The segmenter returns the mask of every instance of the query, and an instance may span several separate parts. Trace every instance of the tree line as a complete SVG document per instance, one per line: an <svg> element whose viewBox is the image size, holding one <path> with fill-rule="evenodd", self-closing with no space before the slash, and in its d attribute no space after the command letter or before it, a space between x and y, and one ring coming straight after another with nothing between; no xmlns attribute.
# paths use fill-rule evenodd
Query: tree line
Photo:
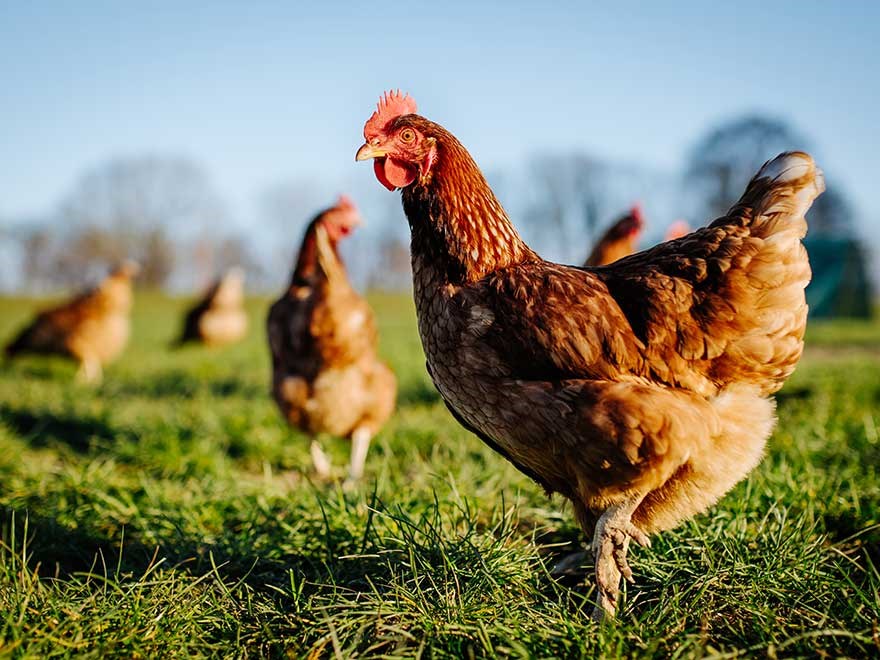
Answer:
<svg viewBox="0 0 880 660"><path fill-rule="evenodd" d="M19 258L17 285L33 291L66 288L99 278L109 263L134 257L142 265L141 287L198 289L231 265L241 265L257 288L276 288L286 276L302 227L325 201L308 182L285 182L264 192L259 229L233 229L227 205L199 164L181 157L145 156L110 160L85 173L46 221L21 226L13 237ZM666 216L665 223L682 216L696 226L725 212L738 199L748 180L765 160L784 150L812 148L811 142L782 120L754 114L723 123L697 140L680 175L654 171L640 164L624 165L581 152L534 154L521 172L489 172L490 181L527 239L554 259L579 263L604 226L639 197ZM371 216L379 222L346 258L362 283L392 290L409 286L407 233L396 198L378 198L373 188L364 188ZM847 234L853 231L854 211L844 192L832 179L810 213L811 234Z"/></svg>

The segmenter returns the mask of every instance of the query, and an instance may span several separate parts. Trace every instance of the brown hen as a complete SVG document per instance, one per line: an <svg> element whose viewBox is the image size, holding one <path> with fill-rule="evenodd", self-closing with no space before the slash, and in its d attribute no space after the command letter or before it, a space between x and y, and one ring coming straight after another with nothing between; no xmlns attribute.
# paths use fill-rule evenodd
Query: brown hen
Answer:
<svg viewBox="0 0 880 660"><path fill-rule="evenodd" d="M288 290L273 304L268 315L267 328L273 367L272 393L286 421L312 436L311 453L316 472L323 478L330 476L331 464L321 446L319 434L328 434L352 439L348 483L352 484L362 476L370 440L393 413L396 394L396 379L392 372L377 356L378 336L372 312L366 301L351 287L337 249L338 241L349 234L361 221L353 204L344 196L335 206L319 214L307 228Z"/></svg>
<svg viewBox="0 0 880 660"><path fill-rule="evenodd" d="M758 464L775 421L772 394L779 389L801 356L807 309L803 292L811 272L801 240L806 231L805 213L824 186L821 172L807 153L786 153L763 165L731 212L702 229L595 270L545 262L522 241L472 158L458 140L442 127L416 114L413 99L387 93L366 125L358 160L373 158L377 177L388 189L399 188L412 236L412 262L419 329L431 377L456 419L552 493L558 492L572 501L579 524L592 539L597 584L595 618L615 612L620 577L633 578L625 557L631 539L647 546L649 536L707 509Z"/></svg>
<svg viewBox="0 0 880 660"><path fill-rule="evenodd" d="M102 377L102 367L114 359L121 353L128 341L130 332L130 311L132 304L131 280L139 271L139 267L135 262L127 261L114 269L99 285L82 293L65 303L44 311L11 342L5 348L6 356L11 357L21 354L56 354L71 358L79 363L78 377L87 382L99 382Z"/></svg>
<svg viewBox="0 0 880 660"><path fill-rule="evenodd" d="M214 282L199 302L189 309L185 317L182 333L176 344L181 345L191 342L198 342L210 346L222 346L238 342L244 338L247 332L248 320L243 306L244 298L244 273L241 268L233 267Z"/></svg>
<svg viewBox="0 0 880 660"><path fill-rule="evenodd" d="M588 267L594 267L603 266L614 262L637 251L637 246L644 224L642 213L640 206L636 205L627 213L614 222L606 231L593 248L584 265Z"/></svg>

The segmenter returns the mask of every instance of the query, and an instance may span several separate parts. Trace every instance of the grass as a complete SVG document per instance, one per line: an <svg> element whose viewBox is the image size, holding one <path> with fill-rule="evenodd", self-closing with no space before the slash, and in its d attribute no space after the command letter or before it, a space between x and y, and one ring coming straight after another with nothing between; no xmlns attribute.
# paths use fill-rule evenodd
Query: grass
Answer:
<svg viewBox="0 0 880 660"><path fill-rule="evenodd" d="M185 301L141 294L135 309L133 342L97 389L73 383L74 367L60 360L28 359L6 366L0 379L0 657L330 657L334 656L519 657L868 656L880 652L880 325L846 323L811 326L808 354L779 397L779 424L764 462L714 509L632 553L637 584L628 586L619 621L599 627L589 621L592 594L583 576L556 581L547 574L555 559L574 549L581 537L566 504L554 500L452 421L426 377L410 300L397 296L373 296L382 332L382 350L400 378L399 412L373 443L365 485L354 493L311 481L306 440L284 426L267 395L269 372L261 325L267 301L251 301L252 329L248 342L225 350L166 350ZM0 300L0 338L9 336L39 303L27 299ZM328 446L342 474L348 446L333 440Z"/></svg>

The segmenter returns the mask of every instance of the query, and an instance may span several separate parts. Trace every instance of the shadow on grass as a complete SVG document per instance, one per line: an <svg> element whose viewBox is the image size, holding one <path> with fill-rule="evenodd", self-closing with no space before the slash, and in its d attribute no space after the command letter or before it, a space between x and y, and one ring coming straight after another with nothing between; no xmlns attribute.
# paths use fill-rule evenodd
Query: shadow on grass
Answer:
<svg viewBox="0 0 880 660"><path fill-rule="evenodd" d="M398 396L398 406L421 405L430 405L440 401L440 397L439 393L433 385L419 380L400 389Z"/></svg>
<svg viewBox="0 0 880 660"><path fill-rule="evenodd" d="M77 574L92 573L123 580L136 579L159 561L167 568L184 572L196 578L219 571L224 580L244 582L255 591L278 595L290 587L290 572L317 591L327 584L353 592L372 591L377 577L381 580L400 570L393 566L392 555L360 557L365 549L366 537L360 532L333 526L326 520L311 521L305 535L314 541L295 553L279 550L278 531L270 522L265 524L272 529L261 529L249 521L229 520L224 533L215 543L209 543L180 531L171 531L155 544L146 544L135 538L137 533L121 535L117 529L111 532L91 526L87 520L78 521L75 527L32 511L2 506L0 510L0 544L20 555L24 546L29 568L44 578L69 579Z"/></svg>
<svg viewBox="0 0 880 660"><path fill-rule="evenodd" d="M813 388L804 386L806 387L795 387L785 388L775 394L775 399L780 406L784 406L788 402L805 400L811 397L814 393Z"/></svg>
<svg viewBox="0 0 880 660"><path fill-rule="evenodd" d="M127 434L127 432L109 425L99 418L55 414L44 410L35 410L14 408L5 404L0 404L0 420L19 436L33 446L43 447L58 443L64 444L79 452L88 452L96 440L108 444L117 442L121 434Z"/></svg>
<svg viewBox="0 0 880 660"><path fill-rule="evenodd" d="M23 355L13 359L5 358L0 364L3 370L13 371L22 378L30 380L47 381L58 381L63 382L73 380L76 366L74 361L55 355L47 356Z"/></svg>
<svg viewBox="0 0 880 660"><path fill-rule="evenodd" d="M303 521L289 514L286 524L296 523L298 543L293 547L284 538L283 514L272 511L266 520L258 521L229 518L217 540L210 543L183 530L166 527L155 545L137 540L137 530L126 532L123 543L119 530L103 530L87 520L79 520L74 526L50 517L7 506L0 507L0 542L21 556L25 536L27 565L42 577L65 580L83 573L93 573L121 581L137 579L161 561L164 567L197 578L211 574L228 583L237 582L278 601L282 608L287 600L320 593L328 597L341 591L352 594L386 592L417 575L433 575L437 581L454 580L458 589L469 581L478 586L493 578L484 553L504 552L504 547L483 548L480 541L484 532L475 527L450 537L439 529L439 509L412 517L373 500L362 525L346 525L331 514ZM372 526L373 514L394 518L400 532L392 539ZM538 589L551 598L563 582L544 581ZM583 575L571 583L579 591L586 590ZM291 590L292 579L303 590L295 595ZM456 567L455 576L449 575L450 567ZM495 530L506 537L511 531ZM536 566L527 571L538 576Z"/></svg>
<svg viewBox="0 0 880 660"><path fill-rule="evenodd" d="M858 515L854 512L848 512L837 514L827 514L822 517L825 532L832 544L855 547L862 547L875 565L880 565L880 523L865 527L865 515Z"/></svg>
<svg viewBox="0 0 880 660"><path fill-rule="evenodd" d="M262 398L268 396L268 384L264 387L244 381L236 376L218 377L213 375L201 377L183 369L171 369L149 377L140 378L136 381L117 382L107 385L104 389L106 393L114 396L160 398L190 399L202 394L217 398L239 397L246 399Z"/></svg>

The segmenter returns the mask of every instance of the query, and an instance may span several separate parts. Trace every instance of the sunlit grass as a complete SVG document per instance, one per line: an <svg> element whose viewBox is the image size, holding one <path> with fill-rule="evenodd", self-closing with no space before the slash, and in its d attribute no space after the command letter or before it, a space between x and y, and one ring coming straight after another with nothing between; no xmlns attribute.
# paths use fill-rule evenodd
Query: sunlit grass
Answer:
<svg viewBox="0 0 880 660"><path fill-rule="evenodd" d="M425 374L411 302L404 296L373 296L382 332L382 352L399 375L400 411L376 439L368 459L366 484L354 494L311 481L306 441L283 425L267 394L269 367L262 331L267 300L250 300L252 326L248 342L225 350L168 350L186 301L141 294L136 309L132 346L95 389L73 383L74 367L59 360L28 359L3 367L0 382L0 653L17 657L321 656L542 657L750 654L863 656L880 653L880 474L880 325L851 323L815 325L808 336L815 345L779 398L779 426L762 465L709 513L655 539L652 549L633 552L636 584L628 587L619 621L600 629L588 620L592 593L582 580L554 581L547 572L555 558L571 550L581 537L567 506L553 499L452 421ZM8 337L36 306L31 300L0 301L0 337ZM335 441L328 448L342 471L348 446Z"/></svg>

